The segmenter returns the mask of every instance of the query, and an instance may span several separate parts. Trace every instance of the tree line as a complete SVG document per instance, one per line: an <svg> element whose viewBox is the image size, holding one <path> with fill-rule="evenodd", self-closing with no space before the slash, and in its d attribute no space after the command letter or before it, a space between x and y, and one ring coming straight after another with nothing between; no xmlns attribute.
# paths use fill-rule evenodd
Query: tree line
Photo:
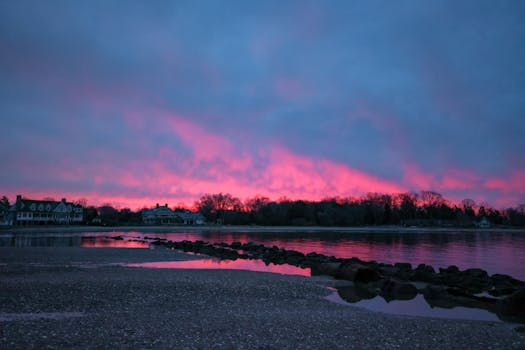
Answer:
<svg viewBox="0 0 525 350"><path fill-rule="evenodd" d="M234 225L247 225L251 224L273 226L287 225L302 226L367 226L371 225L440 226L473 227L482 220L486 220L493 225L525 226L524 206L499 210L483 205L477 205L473 199L464 199L460 205L453 204L437 192L429 191L422 191L418 193L401 193L397 194L369 193L359 198L329 198L318 201L292 200L282 198L277 201L273 201L266 197L258 196L243 201L229 194L205 194L195 204L195 208L211 223L218 223Z"/></svg>
<svg viewBox="0 0 525 350"><path fill-rule="evenodd" d="M200 212L205 218L207 222L212 224L282 226L366 226L385 225L473 227L485 217L492 225L525 226L525 205L499 210L483 205L477 205L473 199L464 199L459 205L449 201L440 194L432 191L422 191L418 193L402 193L394 194L370 193L358 198L329 198L318 201L292 200L285 198L273 200L263 196L256 196L243 201L229 194L206 194L194 203L194 210ZM88 206L85 199L74 202L84 206L84 223L114 226L125 225L142 225L142 208L135 211L128 208L118 209L109 204L98 206ZM0 200L0 218L6 215L11 203L4 195ZM174 208L174 210L184 212L187 208Z"/></svg>

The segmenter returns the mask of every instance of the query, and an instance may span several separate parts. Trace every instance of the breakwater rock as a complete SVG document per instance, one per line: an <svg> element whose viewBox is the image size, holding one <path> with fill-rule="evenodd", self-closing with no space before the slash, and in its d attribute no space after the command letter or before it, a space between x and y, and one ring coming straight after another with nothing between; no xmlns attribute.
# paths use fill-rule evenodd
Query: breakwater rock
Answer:
<svg viewBox="0 0 525 350"><path fill-rule="evenodd" d="M220 259L257 259L269 264L287 264L304 268L311 268L311 275L327 275L339 279L353 282L351 286L346 286L339 289L340 296L350 302L381 296L387 301L396 300L409 300L421 293L430 305L445 308L452 308L458 306L483 309L495 313L503 320L507 321L525 323L525 283L510 276L501 274L489 275L486 271L476 268L461 270L455 265L435 270L432 266L420 264L414 268L410 263L400 262L393 264L387 264L374 261L364 261L355 257L346 259L311 252L306 254L293 250L288 250L275 246L269 247L252 242L212 243L199 240L195 241L172 241L160 238L144 237L151 245L211 256Z"/></svg>

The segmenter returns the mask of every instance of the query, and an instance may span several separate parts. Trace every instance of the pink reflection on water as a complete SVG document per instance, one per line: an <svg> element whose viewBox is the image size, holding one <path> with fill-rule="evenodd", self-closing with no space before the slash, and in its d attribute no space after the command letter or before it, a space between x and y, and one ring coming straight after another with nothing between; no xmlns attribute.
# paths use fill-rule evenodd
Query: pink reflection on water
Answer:
<svg viewBox="0 0 525 350"><path fill-rule="evenodd" d="M374 260L386 263L409 262L416 266L421 263L433 266L436 270L440 267L455 265L462 269L476 267L484 269L490 274L499 273L508 274L519 279L525 279L525 272L523 268L525 261L525 253L523 249L525 238L524 234L498 233L488 233L482 232L452 233L417 233L411 234L381 233L354 233L332 236L328 233L311 234L305 233L301 236L284 233L267 233L259 234L236 232L195 232L156 234L151 235L176 241L184 239L191 240L204 240L212 243L219 242L231 243L235 241L243 243L253 242L270 247L274 245L289 250L295 250L304 253L315 252L330 256L344 258L357 257L366 261Z"/></svg>
<svg viewBox="0 0 525 350"><path fill-rule="evenodd" d="M118 240L102 237L82 237L81 247L86 248L149 248L149 243L140 241Z"/></svg>
<svg viewBox="0 0 525 350"><path fill-rule="evenodd" d="M262 260L242 260L244 259L231 260L203 259L201 260L177 261L147 262L143 263L126 264L125 266L132 267L155 268L195 269L219 269L242 270L277 273L279 274L292 275L310 276L310 269L305 269L289 265L278 265L272 264L266 265Z"/></svg>

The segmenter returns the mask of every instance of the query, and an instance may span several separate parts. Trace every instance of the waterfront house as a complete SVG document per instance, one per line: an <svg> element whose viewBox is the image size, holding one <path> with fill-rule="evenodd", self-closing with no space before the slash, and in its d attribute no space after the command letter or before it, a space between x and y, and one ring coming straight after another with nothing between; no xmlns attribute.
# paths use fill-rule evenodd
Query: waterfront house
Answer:
<svg viewBox="0 0 525 350"><path fill-rule="evenodd" d="M168 203L163 206L156 204L156 207L152 209L146 209L142 211L142 217L143 223L148 224L158 225L175 224L177 218L175 214L168 206Z"/></svg>
<svg viewBox="0 0 525 350"><path fill-rule="evenodd" d="M179 217L179 222L185 225L200 225L204 224L204 218L201 213L196 213L188 211L184 211L186 212L178 212L175 214Z"/></svg>
<svg viewBox="0 0 525 350"><path fill-rule="evenodd" d="M180 212L171 210L166 203L164 206L157 204L155 208L151 209L146 209L142 211L142 219L144 224L155 225L168 225L172 224L195 225L200 225L204 223L204 217L199 213L195 213L188 211Z"/></svg>
<svg viewBox="0 0 525 350"><path fill-rule="evenodd" d="M5 205L3 204L5 203L0 202L0 225L6 225L8 220L9 214L9 207Z"/></svg>
<svg viewBox="0 0 525 350"><path fill-rule="evenodd" d="M487 218L486 216L483 216L479 222L478 222L476 226L480 228L489 228L491 227L491 223L490 222Z"/></svg>
<svg viewBox="0 0 525 350"><path fill-rule="evenodd" d="M75 204L71 202L67 202L64 197L61 201L45 200L35 200L23 198L21 195L17 195L16 201L9 210L8 224L13 225L33 225L56 224L79 224L83 222L83 207L79 204Z"/></svg>

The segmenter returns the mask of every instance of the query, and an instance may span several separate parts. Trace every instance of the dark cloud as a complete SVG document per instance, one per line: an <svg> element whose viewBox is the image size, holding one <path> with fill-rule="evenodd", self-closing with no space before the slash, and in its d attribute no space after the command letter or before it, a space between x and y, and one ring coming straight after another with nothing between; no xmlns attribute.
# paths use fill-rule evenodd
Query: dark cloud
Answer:
<svg viewBox="0 0 525 350"><path fill-rule="evenodd" d="M344 169L366 184L383 189L420 189L425 185L454 197L478 197L497 203L525 200L521 182L524 172L525 112L524 25L525 7L521 1L415 1L332 1L327 3L312 1L176 1L89 1L19 1L0 3L0 112L2 121L0 159L8 171L1 175L2 184L12 193L26 189L40 193L60 191L96 196L103 192L143 201L168 194L183 199L216 190L237 192L246 196L253 190L279 196L275 189L286 191L285 181L268 178L266 172L285 178L288 173L301 174L301 159L313 173L309 186L318 186L306 194L304 185L286 193L313 196L322 189L354 194L367 188L346 182L346 188L316 179L322 173L317 162L329 162L329 169ZM293 169L275 171L276 163L285 168L285 159L298 162ZM501 184L505 179L514 192L512 199ZM138 185L160 178L160 185Z"/></svg>

